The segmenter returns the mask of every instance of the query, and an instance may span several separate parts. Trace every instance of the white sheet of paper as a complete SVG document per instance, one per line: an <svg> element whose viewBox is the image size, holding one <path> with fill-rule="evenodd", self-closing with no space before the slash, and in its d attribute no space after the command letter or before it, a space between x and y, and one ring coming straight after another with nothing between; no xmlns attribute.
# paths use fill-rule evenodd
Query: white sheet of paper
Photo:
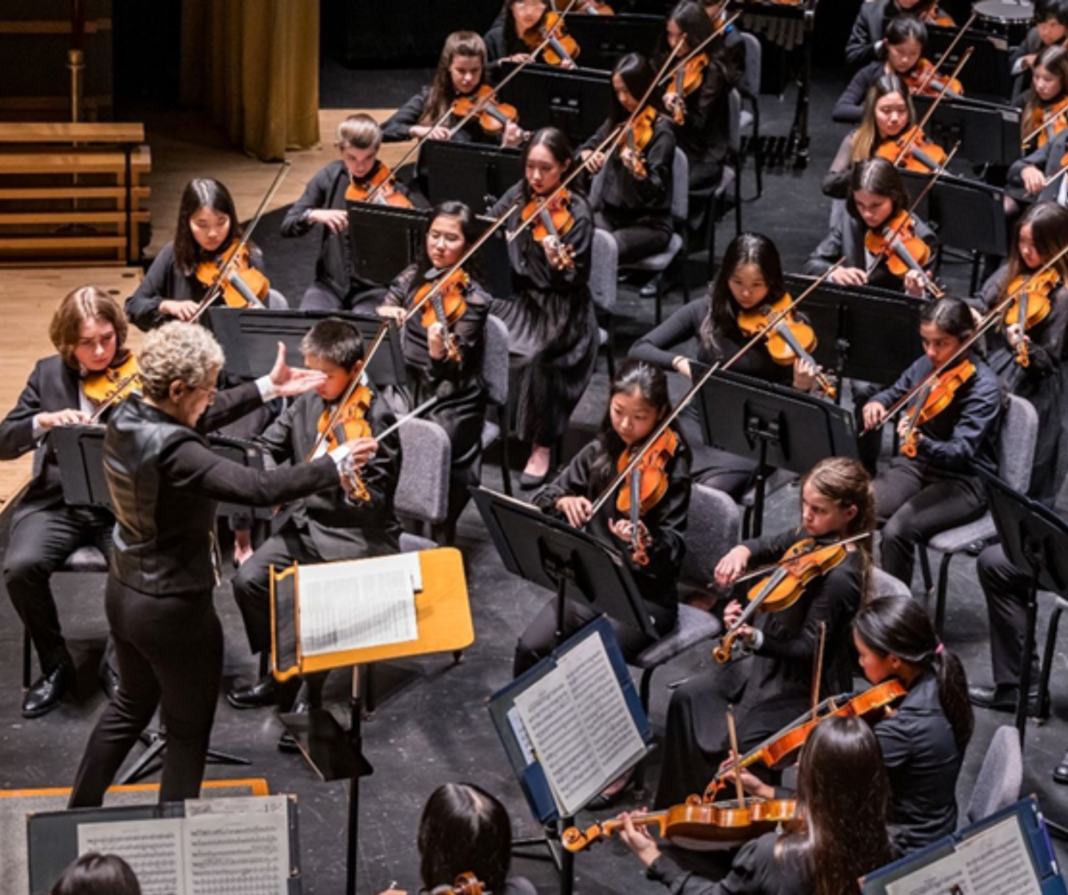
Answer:
<svg viewBox="0 0 1068 895"><path fill-rule="evenodd" d="M288 821L285 813L204 813L185 819L183 833L186 858L185 877L187 895L287 895L290 866Z"/></svg>
<svg viewBox="0 0 1068 895"><path fill-rule="evenodd" d="M419 637L410 567L391 565L381 567L376 563L334 563L299 568L299 590L300 636L304 655L311 656L410 641Z"/></svg>
<svg viewBox="0 0 1068 895"><path fill-rule="evenodd" d="M243 796L202 799L189 799L184 802L185 817L190 818L208 814L280 814L288 818L288 807L289 797L285 795L270 795L268 796Z"/></svg>
<svg viewBox="0 0 1068 895"><path fill-rule="evenodd" d="M78 824L77 831L79 856L91 852L118 855L129 864L138 878L143 895L185 895L182 887L183 871L182 819L157 819L157 820Z"/></svg>
<svg viewBox="0 0 1068 895"><path fill-rule="evenodd" d="M534 749L517 708L514 705L507 713L507 717L520 750L526 764L529 765L535 761L535 757Z"/></svg>
<svg viewBox="0 0 1068 895"><path fill-rule="evenodd" d="M1033 863L1016 815L1011 815L983 832L968 838L957 847L956 854L964 860L975 895L1041 895Z"/></svg>
<svg viewBox="0 0 1068 895"><path fill-rule="evenodd" d="M887 885L887 895L976 895L970 885L964 863L957 854L952 854Z"/></svg>

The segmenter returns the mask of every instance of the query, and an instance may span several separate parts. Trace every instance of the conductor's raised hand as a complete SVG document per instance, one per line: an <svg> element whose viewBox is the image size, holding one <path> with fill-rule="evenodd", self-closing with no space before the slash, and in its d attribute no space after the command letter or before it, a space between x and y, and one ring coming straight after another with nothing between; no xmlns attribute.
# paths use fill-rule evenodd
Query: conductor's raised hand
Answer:
<svg viewBox="0 0 1068 895"><path fill-rule="evenodd" d="M277 394L283 397L293 397L314 389L320 386L326 379L326 375L319 371L289 367L286 361L286 349L284 343L279 341L275 364L269 374L269 378Z"/></svg>
<svg viewBox="0 0 1068 895"><path fill-rule="evenodd" d="M557 510L563 513L569 524L576 528L580 528L588 522L592 514L592 504L587 498L579 496L565 496L556 501Z"/></svg>

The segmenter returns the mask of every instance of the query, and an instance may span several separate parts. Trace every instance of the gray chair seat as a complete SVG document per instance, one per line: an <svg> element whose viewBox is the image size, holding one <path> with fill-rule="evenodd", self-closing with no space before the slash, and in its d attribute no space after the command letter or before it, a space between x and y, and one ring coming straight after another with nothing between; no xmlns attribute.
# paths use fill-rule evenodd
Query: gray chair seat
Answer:
<svg viewBox="0 0 1068 895"><path fill-rule="evenodd" d="M668 247L661 252L630 263L625 266L628 271L662 271L669 266L683 246L683 239L677 232L671 235Z"/></svg>
<svg viewBox="0 0 1068 895"><path fill-rule="evenodd" d="M904 596L911 597L911 590L902 581L879 568L873 568L873 589L875 597L898 596Z"/></svg>
<svg viewBox="0 0 1068 895"><path fill-rule="evenodd" d="M108 561L101 551L95 546L87 545L78 548L68 556L64 564L63 570L76 573L97 572L108 572Z"/></svg>
<svg viewBox="0 0 1068 895"><path fill-rule="evenodd" d="M1023 762L1019 734L1014 727L1005 725L997 729L989 745L976 779L961 825L963 827L977 822L1016 802L1019 798L1023 779Z"/></svg>
<svg viewBox="0 0 1068 895"><path fill-rule="evenodd" d="M998 535L992 515L986 513L979 520L939 533L928 542L928 547L942 553L958 553L966 551L973 543L990 541Z"/></svg>
<svg viewBox="0 0 1068 895"><path fill-rule="evenodd" d="M710 612L680 603L678 620L673 630L651 645L637 657L634 664L641 669L652 669L672 659L691 647L718 635L722 629L721 621Z"/></svg>
<svg viewBox="0 0 1068 895"><path fill-rule="evenodd" d="M412 553L435 549L441 546L431 539L407 532L402 532L399 539L400 553Z"/></svg>

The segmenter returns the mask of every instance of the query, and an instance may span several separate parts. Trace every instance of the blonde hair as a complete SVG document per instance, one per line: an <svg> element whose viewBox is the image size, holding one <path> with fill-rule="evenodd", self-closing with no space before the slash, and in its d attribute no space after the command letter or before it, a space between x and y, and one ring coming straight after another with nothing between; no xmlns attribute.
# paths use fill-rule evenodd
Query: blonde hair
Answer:
<svg viewBox="0 0 1068 895"><path fill-rule="evenodd" d="M122 364L129 355L125 346L128 330L128 324L122 309L112 297L99 288L88 286L74 290L63 298L54 314L49 327L49 338L66 365L76 368L78 364L74 354L81 337L81 327L89 319L110 323L114 327L116 339L116 350L112 365Z"/></svg>
<svg viewBox="0 0 1068 895"><path fill-rule="evenodd" d="M365 113L355 113L346 118L338 124L336 134L336 148L343 150L347 148L378 150L382 142L382 132L378 123L369 115Z"/></svg>
<svg viewBox="0 0 1068 895"><path fill-rule="evenodd" d="M189 386L201 385L224 365L225 359L223 350L212 334L200 325L175 321L150 332L145 338L138 360L143 389L146 396L155 400L163 400L168 397L171 384L177 380Z"/></svg>

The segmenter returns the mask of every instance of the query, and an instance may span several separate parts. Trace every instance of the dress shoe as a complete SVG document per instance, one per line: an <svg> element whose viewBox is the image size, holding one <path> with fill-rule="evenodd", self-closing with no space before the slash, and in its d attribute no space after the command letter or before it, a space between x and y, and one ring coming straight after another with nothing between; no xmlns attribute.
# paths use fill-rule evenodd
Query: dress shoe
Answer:
<svg viewBox="0 0 1068 895"><path fill-rule="evenodd" d="M1064 785L1068 785L1068 753L1066 753L1054 770L1052 775L1055 782Z"/></svg>
<svg viewBox="0 0 1068 895"><path fill-rule="evenodd" d="M658 291L659 285L658 279L655 277L640 288L639 294L643 298L652 298L656 296Z"/></svg>
<svg viewBox="0 0 1068 895"><path fill-rule="evenodd" d="M969 699L974 706L995 711L1012 713L1016 711L1018 698L1018 687L1010 685L999 685L992 687L970 687L968 691ZM1029 694L1028 715L1038 715L1037 689L1032 689Z"/></svg>
<svg viewBox="0 0 1068 895"><path fill-rule="evenodd" d="M98 672L98 677L101 688L109 702L115 702L117 696L119 685L119 677L117 672L106 661L102 660Z"/></svg>
<svg viewBox="0 0 1068 895"><path fill-rule="evenodd" d="M280 737L277 744L278 750L285 753L293 754L300 753L300 748L294 736L286 729ZM310 706L306 701L298 700L291 709L291 713L305 714L310 711Z"/></svg>
<svg viewBox="0 0 1068 895"><path fill-rule="evenodd" d="M73 681L73 670L71 666L65 663L61 663L48 673L39 678L28 690L23 700L22 707L22 715L26 718L35 718L45 715L56 707Z"/></svg>
<svg viewBox="0 0 1068 895"><path fill-rule="evenodd" d="M278 697L278 685L273 675L269 674L249 687L233 688L227 692L226 697L230 705L239 710L259 708L276 704Z"/></svg>

